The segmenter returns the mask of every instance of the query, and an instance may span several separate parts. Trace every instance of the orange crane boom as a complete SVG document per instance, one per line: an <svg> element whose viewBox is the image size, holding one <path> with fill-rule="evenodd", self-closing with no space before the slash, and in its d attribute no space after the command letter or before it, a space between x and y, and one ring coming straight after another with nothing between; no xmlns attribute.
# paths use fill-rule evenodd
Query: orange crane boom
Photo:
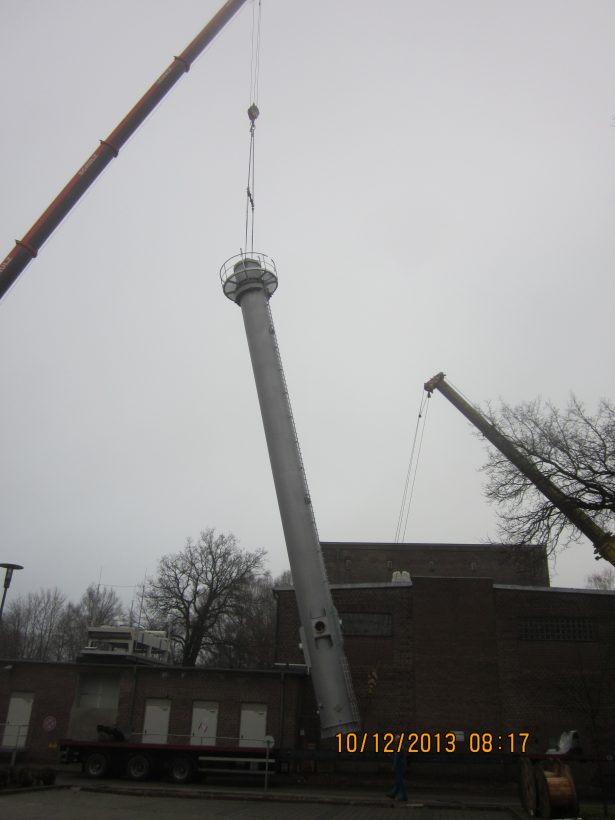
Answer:
<svg viewBox="0 0 615 820"><path fill-rule="evenodd" d="M16 240L16 245L0 265L0 299L6 293L32 259L36 257L43 244L111 161L118 156L119 151L141 124L202 52L247 0L228 0L205 27L169 66L117 126L86 161L21 240Z"/></svg>

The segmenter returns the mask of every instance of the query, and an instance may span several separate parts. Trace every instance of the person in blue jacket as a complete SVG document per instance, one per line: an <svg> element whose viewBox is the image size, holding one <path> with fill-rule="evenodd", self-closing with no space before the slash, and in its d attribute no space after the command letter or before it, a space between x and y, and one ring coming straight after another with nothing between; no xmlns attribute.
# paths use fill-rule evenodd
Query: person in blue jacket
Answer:
<svg viewBox="0 0 615 820"><path fill-rule="evenodd" d="M395 781L394 788L386 795L394 799L397 795L401 801L408 801L406 785L407 761L407 755L405 746L402 742L400 751L398 751L400 743L401 735L395 736L395 750L393 754L392 767L395 774Z"/></svg>

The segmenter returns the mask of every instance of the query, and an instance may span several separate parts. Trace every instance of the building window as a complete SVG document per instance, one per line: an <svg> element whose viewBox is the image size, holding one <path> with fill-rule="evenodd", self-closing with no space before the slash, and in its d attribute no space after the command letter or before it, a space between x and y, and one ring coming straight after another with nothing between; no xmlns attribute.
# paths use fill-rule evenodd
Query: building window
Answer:
<svg viewBox="0 0 615 820"><path fill-rule="evenodd" d="M595 625L592 619L575 617L520 617L518 621L518 636L519 640L538 641L596 641Z"/></svg>
<svg viewBox="0 0 615 820"><path fill-rule="evenodd" d="M340 613L340 617L342 622L342 631L344 636L368 636L387 637L392 635L392 615L389 613L367 613L363 612L359 613L355 612L351 613Z"/></svg>

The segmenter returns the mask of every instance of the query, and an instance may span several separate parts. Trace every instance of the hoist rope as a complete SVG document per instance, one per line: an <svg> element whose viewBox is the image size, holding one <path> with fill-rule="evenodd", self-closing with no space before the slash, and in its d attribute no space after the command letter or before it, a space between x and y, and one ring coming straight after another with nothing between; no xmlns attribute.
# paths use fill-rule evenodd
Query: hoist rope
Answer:
<svg viewBox="0 0 615 820"><path fill-rule="evenodd" d="M246 193L246 207L245 230L244 248L247 253L248 247L248 237L250 237L250 243L249 248L252 253L254 245L254 211L255 207L254 194L254 182L255 174L254 151L255 146L254 141L255 122L251 120L250 133L250 140L248 170Z"/></svg>
<svg viewBox="0 0 615 820"><path fill-rule="evenodd" d="M404 542L416 479L429 405L430 394L426 394L423 390L413 439L402 499L395 535L395 543ZM418 453L417 450L417 439L418 441Z"/></svg>
<svg viewBox="0 0 615 820"><path fill-rule="evenodd" d="M256 0L253 0L252 17L252 32L249 103L248 114L250 121L250 137L248 169L246 192L246 208L244 250L248 252L248 238L250 252L253 252L254 245L255 189L255 121L259 114L259 110L257 106L259 89L261 24L262 2L258 0L258 15L256 11Z"/></svg>
<svg viewBox="0 0 615 820"><path fill-rule="evenodd" d="M252 31L250 77L249 104L258 104L259 79L260 69L260 52L261 30L262 4L262 0L258 0L258 15L256 11L256 0L253 0L252 11Z"/></svg>
<svg viewBox="0 0 615 820"><path fill-rule="evenodd" d="M405 539L407 526L413 497L415 484L417 475L425 430L430 402L429 404L430 394L427 397L420 436L418 450L415 463L415 467L408 502L405 521L401 539L403 543Z"/></svg>
<svg viewBox="0 0 615 820"><path fill-rule="evenodd" d="M402 499L395 535L395 543L399 542L407 499L411 478L419 427L426 399L424 392L422 394L419 411L417 418L411 450Z"/></svg>

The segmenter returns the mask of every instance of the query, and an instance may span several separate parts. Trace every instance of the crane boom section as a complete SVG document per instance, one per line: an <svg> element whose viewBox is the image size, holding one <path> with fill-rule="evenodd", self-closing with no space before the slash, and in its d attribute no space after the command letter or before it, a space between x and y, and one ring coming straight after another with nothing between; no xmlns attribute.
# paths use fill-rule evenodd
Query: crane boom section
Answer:
<svg viewBox="0 0 615 820"><path fill-rule="evenodd" d="M0 264L0 299L6 293L32 259L36 257L40 248L102 172L137 129L184 73L188 72L192 63L211 42L247 0L228 0L205 27L169 66L117 126L90 156L21 240L16 240L16 246Z"/></svg>
<svg viewBox="0 0 615 820"><path fill-rule="evenodd" d="M565 494L548 478L505 436L474 407L465 400L451 385L446 382L444 373L439 373L423 385L426 391L431 394L436 389L450 401L485 437L495 447L535 485L540 492L560 510L566 518L582 532L593 544L597 554L615 566L615 536L604 531L579 508L570 497Z"/></svg>

